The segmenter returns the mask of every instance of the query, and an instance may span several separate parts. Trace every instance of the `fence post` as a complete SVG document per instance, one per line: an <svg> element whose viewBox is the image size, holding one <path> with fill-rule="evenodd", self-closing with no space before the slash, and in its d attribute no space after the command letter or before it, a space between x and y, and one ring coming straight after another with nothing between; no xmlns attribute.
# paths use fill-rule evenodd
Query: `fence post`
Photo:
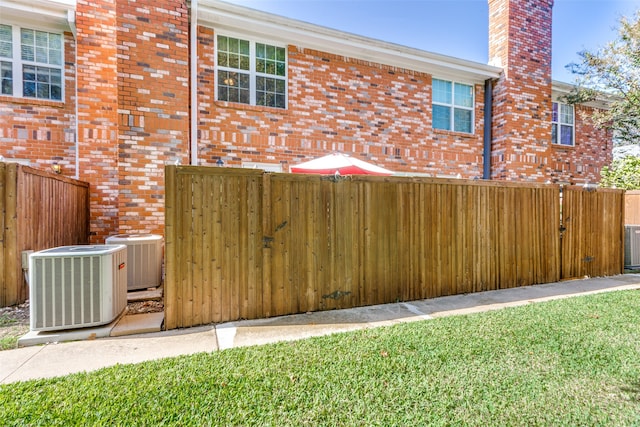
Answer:
<svg viewBox="0 0 640 427"><path fill-rule="evenodd" d="M6 269L6 263L7 257L5 251L6 246L5 241L6 241L5 232L6 228L5 224L6 210L6 164L1 162L0 163L0 306L5 306L5 301L7 290Z"/></svg>
<svg viewBox="0 0 640 427"><path fill-rule="evenodd" d="M176 208L176 166L168 164L165 168L165 273L164 296L165 324L165 329L176 329L176 323L175 296L176 291L175 264L175 237L176 218L175 214Z"/></svg>
<svg viewBox="0 0 640 427"><path fill-rule="evenodd" d="M22 280L18 280L18 270L20 266L16 264L18 259L17 248L18 243L17 234L17 184L18 164L12 163L6 164L4 177L5 186L4 197L5 205L4 212L5 216L4 233L4 288L0 300L0 306L15 305L18 301L19 291L18 287L22 285Z"/></svg>

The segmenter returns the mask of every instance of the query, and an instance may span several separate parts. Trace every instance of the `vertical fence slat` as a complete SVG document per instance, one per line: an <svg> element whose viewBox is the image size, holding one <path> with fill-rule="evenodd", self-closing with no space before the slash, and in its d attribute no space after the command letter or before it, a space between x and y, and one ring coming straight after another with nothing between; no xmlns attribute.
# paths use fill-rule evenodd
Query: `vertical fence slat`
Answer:
<svg viewBox="0 0 640 427"><path fill-rule="evenodd" d="M260 243L262 235L262 195L263 191L262 182L262 177L250 176L247 190L248 198L247 214L248 238L246 250L247 257L245 291L245 310L242 316L246 318L256 318L262 316L262 289L261 285L262 273L262 248Z"/></svg>
<svg viewBox="0 0 640 427"><path fill-rule="evenodd" d="M214 286L212 282L214 275L213 269L215 253L213 249L213 243L212 230L214 226L213 221L214 206L218 203L213 197L214 176L202 175L202 189L201 236L201 254L196 254L200 263L199 270L200 270L201 296L200 306L202 311L201 314L202 322L215 322L212 307L215 298L213 292Z"/></svg>
<svg viewBox="0 0 640 427"><path fill-rule="evenodd" d="M193 254L191 265L192 282L190 299L192 323L195 325L205 324L207 319L204 315L203 298L204 290L203 292L204 283L203 278L204 268L203 264L204 242L206 238L206 226L203 220L204 200L204 196L203 175L194 175L192 182L192 190L193 194L192 203L192 216Z"/></svg>
<svg viewBox="0 0 640 427"><path fill-rule="evenodd" d="M193 229L193 207L192 203L193 193L193 179L194 175L186 173L178 173L177 179L180 198L179 204L180 208L179 215L182 220L178 238L180 250L178 255L180 276L179 287L179 291L177 295L178 318L180 319L180 327L188 327L195 326L193 321L193 235L198 232Z"/></svg>
<svg viewBox="0 0 640 427"><path fill-rule="evenodd" d="M273 215L272 202L272 195L271 174L263 174L262 205L261 204L262 224L262 290L261 294L262 300L260 313L265 317L270 317L272 312L272 294L271 283L272 271L271 267L273 238L272 227L272 219Z"/></svg>
<svg viewBox="0 0 640 427"><path fill-rule="evenodd" d="M7 255L5 251L6 246L5 241L6 227L5 223L6 211L6 202L5 198L6 190L6 164L0 161L0 306L4 306L7 305L8 282L6 279L6 265Z"/></svg>
<svg viewBox="0 0 640 427"><path fill-rule="evenodd" d="M212 305L211 310L212 315L211 320L214 322L219 322L225 320L223 316L222 307L224 306L222 298L223 292L222 293L223 256L222 258L224 244L223 239L223 227L222 214L223 206L222 202L223 186L223 179L219 176L208 176L212 186L212 231L210 240L213 252L211 256L212 271L211 284Z"/></svg>

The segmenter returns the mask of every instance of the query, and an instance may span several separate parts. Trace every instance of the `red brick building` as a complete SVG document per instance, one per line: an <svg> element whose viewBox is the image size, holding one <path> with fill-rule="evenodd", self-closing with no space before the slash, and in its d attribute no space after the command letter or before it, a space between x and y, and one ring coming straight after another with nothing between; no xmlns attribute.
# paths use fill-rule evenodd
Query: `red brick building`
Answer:
<svg viewBox="0 0 640 427"><path fill-rule="evenodd" d="M9 160L22 161L41 168L59 167L63 174L91 182L92 240L99 242L112 233L163 232L163 166L168 163L249 167L288 171L290 165L335 151L345 152L402 174L569 183L598 182L600 169L611 161L612 142L609 134L592 126L579 112L602 105L564 106L557 98L572 87L551 80L551 0L489 0L489 66L329 29L214 0L152 2L147 0L0 0L0 155Z"/></svg>

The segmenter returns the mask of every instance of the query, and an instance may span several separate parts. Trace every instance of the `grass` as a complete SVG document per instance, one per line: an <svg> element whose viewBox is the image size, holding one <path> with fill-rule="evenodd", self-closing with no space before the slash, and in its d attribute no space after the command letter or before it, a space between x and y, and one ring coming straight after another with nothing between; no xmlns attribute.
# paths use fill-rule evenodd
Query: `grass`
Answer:
<svg viewBox="0 0 640 427"><path fill-rule="evenodd" d="M0 333L0 351L2 351L16 348L18 340L24 333L25 328L13 327L18 324L18 321L12 317L4 313L0 315L0 328L6 328L11 327L6 335Z"/></svg>
<svg viewBox="0 0 640 427"><path fill-rule="evenodd" d="M8 326L17 323L17 320L6 314L0 314L0 327Z"/></svg>
<svg viewBox="0 0 640 427"><path fill-rule="evenodd" d="M271 345L228 350L103 369L96 372L0 386L0 425L310 425L471 425L582 425L640 425L640 291L626 291L579 297L478 314L458 316Z"/></svg>
<svg viewBox="0 0 640 427"><path fill-rule="evenodd" d="M0 337L0 351L8 350L17 348L17 344L20 337L21 336L17 336L11 335L12 336Z"/></svg>

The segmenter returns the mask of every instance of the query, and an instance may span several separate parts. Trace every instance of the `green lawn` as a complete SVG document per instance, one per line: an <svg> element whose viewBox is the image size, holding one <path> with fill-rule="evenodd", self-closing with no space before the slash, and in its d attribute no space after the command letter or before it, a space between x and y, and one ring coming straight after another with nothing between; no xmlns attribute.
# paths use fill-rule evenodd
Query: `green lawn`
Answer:
<svg viewBox="0 0 640 427"><path fill-rule="evenodd" d="M10 315L3 313L0 316L0 351L18 348L17 347L18 339L27 332L29 331L29 326L20 322Z"/></svg>
<svg viewBox="0 0 640 427"><path fill-rule="evenodd" d="M0 425L290 425L363 425L398 426L439 425L613 426L640 425L640 291L625 291L566 299L479 314L451 317L279 344L237 349L109 368L92 373L0 386Z"/></svg>

